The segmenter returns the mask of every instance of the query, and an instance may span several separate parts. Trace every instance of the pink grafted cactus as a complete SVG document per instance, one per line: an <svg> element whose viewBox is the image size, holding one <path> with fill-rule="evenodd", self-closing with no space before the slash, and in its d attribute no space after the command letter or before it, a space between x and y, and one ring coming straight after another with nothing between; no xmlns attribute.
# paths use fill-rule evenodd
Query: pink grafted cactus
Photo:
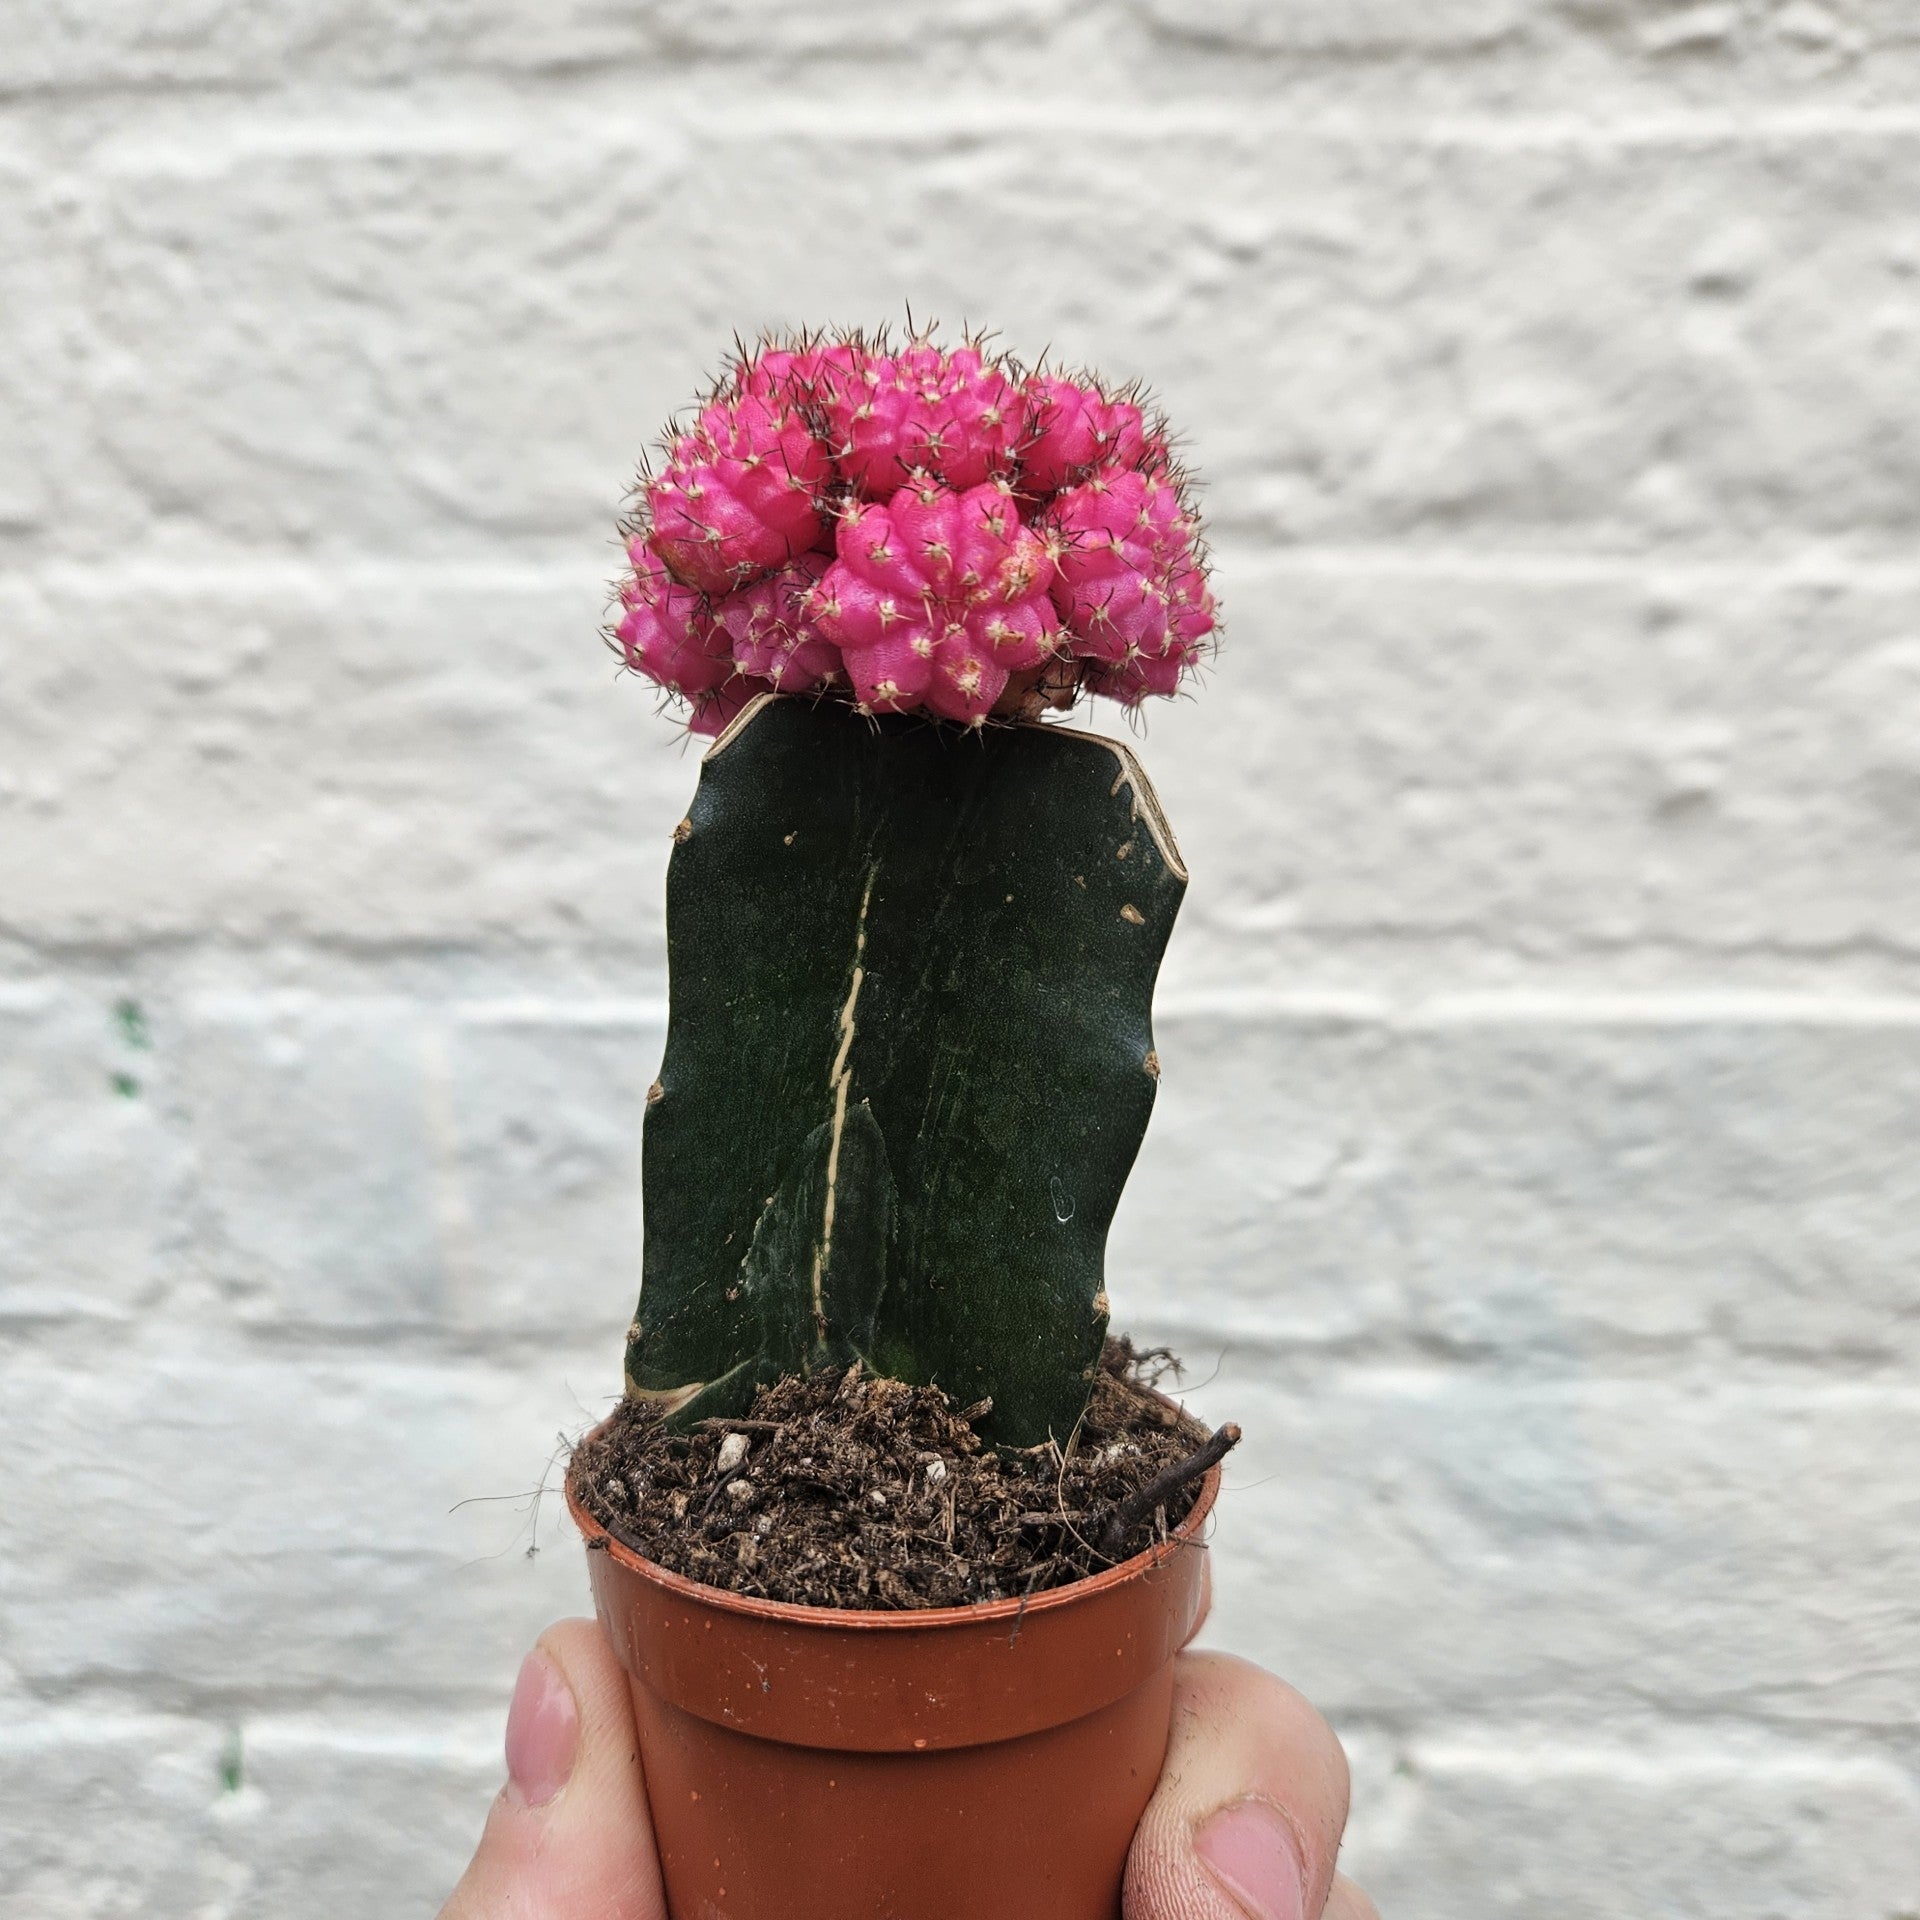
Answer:
<svg viewBox="0 0 1920 1920"><path fill-rule="evenodd" d="M818 413L828 394L863 363L861 349L850 340L833 341L803 336L788 346L767 346L737 365L736 378L738 389L758 396L803 405Z"/></svg>
<svg viewBox="0 0 1920 1920"><path fill-rule="evenodd" d="M1015 377L969 345L947 352L918 341L899 353L864 353L821 385L823 413L833 460L841 473L865 498L887 500L916 475L923 474L961 491L1010 474L1030 426L1030 409Z"/></svg>
<svg viewBox="0 0 1920 1920"><path fill-rule="evenodd" d="M813 599L820 626L841 647L855 695L873 711L900 711L920 705L943 718L973 723L992 713L1013 671L1040 666L1058 651L1058 620L1050 595L1054 566L1039 535L1021 522L1013 496L1005 488L983 483L957 493L922 475L896 492L890 501L850 509L839 524L836 560Z"/></svg>
<svg viewBox="0 0 1920 1920"><path fill-rule="evenodd" d="M1033 431L1021 454L1023 485L1038 495L1057 492L1102 467L1133 468L1148 462L1149 430L1140 405L1126 396L1108 397L1094 382L1038 373L1024 384ZM1155 435L1152 442L1153 465L1168 464L1165 446Z"/></svg>
<svg viewBox="0 0 1920 1920"><path fill-rule="evenodd" d="M831 563L824 553L806 553L774 573L717 601L713 614L730 639L733 660L740 673L754 683L752 691L808 692L827 684L839 676L840 651L816 622L812 605L814 590Z"/></svg>
<svg viewBox="0 0 1920 1920"><path fill-rule="evenodd" d="M735 667L725 633L717 632L706 597L674 580L656 553L637 537L628 543L632 570L620 589L622 615L613 633L629 667L670 691L690 698L707 694L734 677Z"/></svg>
<svg viewBox="0 0 1920 1920"><path fill-rule="evenodd" d="M820 443L792 396L747 390L703 407L693 430L672 440L666 465L645 489L652 520L650 544L681 583L716 596L747 584L818 545L826 527L824 495L833 473Z"/></svg>
<svg viewBox="0 0 1920 1920"><path fill-rule="evenodd" d="M869 712L919 711L966 724L1032 716L1092 691L1127 703L1176 692L1203 656L1216 623L1198 523L1162 423L1135 390L1113 391L1092 377L1023 370L972 340L949 350L918 334L903 347L855 334L773 341L736 359L689 429L671 435L631 527L634 571L621 589L622 617L612 637L629 666L689 702L694 731L715 731L758 692L841 693Z"/></svg>
<svg viewBox="0 0 1920 1920"><path fill-rule="evenodd" d="M697 697L691 704L687 725L689 733L698 736L716 736L738 716L755 696L767 689L743 677L738 676L723 685Z"/></svg>
<svg viewBox="0 0 1920 1920"><path fill-rule="evenodd" d="M1213 605L1196 551L1197 531L1174 482L1164 474L1123 468L1100 470L1056 498L1045 521L1059 560L1054 596L1063 620L1077 637L1081 656L1123 676L1116 684L1154 690L1167 677L1125 673L1143 663L1175 663L1169 693L1213 625Z"/></svg>

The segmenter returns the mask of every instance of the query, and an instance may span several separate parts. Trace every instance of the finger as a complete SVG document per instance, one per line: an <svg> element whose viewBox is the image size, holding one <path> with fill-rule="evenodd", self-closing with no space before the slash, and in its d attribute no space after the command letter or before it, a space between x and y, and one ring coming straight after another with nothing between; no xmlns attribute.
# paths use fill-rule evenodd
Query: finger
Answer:
<svg viewBox="0 0 1920 1920"><path fill-rule="evenodd" d="M1380 1920L1378 1909L1370 1898L1350 1880L1343 1875L1336 1875L1328 1901L1323 1911L1322 1920Z"/></svg>
<svg viewBox="0 0 1920 1920"><path fill-rule="evenodd" d="M1348 1806L1348 1773L1344 1753L1328 1725L1297 1692L1259 1669L1224 1655L1182 1654L1176 1664L1174 1715L1169 1753L1157 1788L1135 1836L1126 1873L1126 1920L1319 1920L1327 1904Z"/></svg>
<svg viewBox="0 0 1920 1920"><path fill-rule="evenodd" d="M569 1620L549 1628L522 1666L505 1733L509 1780L494 1803L474 1858L442 1912L441 1920L665 1920L665 1903L650 1823L626 1678L599 1627L589 1620Z"/></svg>

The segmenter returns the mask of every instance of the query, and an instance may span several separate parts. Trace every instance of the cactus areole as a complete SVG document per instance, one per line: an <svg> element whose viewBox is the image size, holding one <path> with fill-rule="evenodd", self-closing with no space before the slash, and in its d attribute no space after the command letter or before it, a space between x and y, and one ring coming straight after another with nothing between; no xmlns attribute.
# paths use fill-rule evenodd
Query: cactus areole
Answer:
<svg viewBox="0 0 1920 1920"><path fill-rule="evenodd" d="M1156 1092L1151 993L1187 877L1150 785L1128 748L1039 718L1089 692L1132 703L1180 688L1215 624L1197 523L1163 423L1138 394L1059 372L1030 373L975 344L811 336L769 343L739 357L640 486L613 643L629 666L684 703L694 730L718 733L671 854L667 908L671 1008L665 1055L643 1123L644 1280L626 1358L627 1391L679 1423L745 1414L757 1389L781 1377L849 1365L992 1405L980 1429L1005 1446L1068 1442L1107 1335L1104 1242Z"/></svg>

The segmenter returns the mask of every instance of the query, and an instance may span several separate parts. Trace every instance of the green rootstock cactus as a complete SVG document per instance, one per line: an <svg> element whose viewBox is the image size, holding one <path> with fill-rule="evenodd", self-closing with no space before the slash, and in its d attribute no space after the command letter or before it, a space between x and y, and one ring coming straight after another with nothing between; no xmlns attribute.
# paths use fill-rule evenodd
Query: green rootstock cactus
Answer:
<svg viewBox="0 0 1920 1920"><path fill-rule="evenodd" d="M1151 991L1186 877L1145 777L1126 748L1038 722L1086 693L1133 704L1181 689L1207 648L1215 620L1198 520L1165 423L1138 392L1057 370L1023 368L984 345L847 334L773 340L741 352L690 419L671 432L637 496L611 644L716 743L671 861L668 924L672 1003L666 1057L644 1124L644 1285L627 1352L628 1389L680 1420L743 1412L759 1382L850 1362L992 1405L987 1429L1007 1445L1067 1436L1082 1411L1107 1324L1103 1244L1155 1094Z"/></svg>
<svg viewBox="0 0 1920 1920"><path fill-rule="evenodd" d="M1150 785L1126 747L1049 725L963 730L917 717L866 718L840 702L762 698L711 749L667 881L671 1010L665 1059L646 1111L644 1286L627 1353L628 1389L687 1417L742 1413L761 1381L858 1359L874 1371L994 1402L988 1430L1020 1446L1072 1432L1105 1336L1104 1241L1156 1091L1150 997L1186 878Z"/></svg>

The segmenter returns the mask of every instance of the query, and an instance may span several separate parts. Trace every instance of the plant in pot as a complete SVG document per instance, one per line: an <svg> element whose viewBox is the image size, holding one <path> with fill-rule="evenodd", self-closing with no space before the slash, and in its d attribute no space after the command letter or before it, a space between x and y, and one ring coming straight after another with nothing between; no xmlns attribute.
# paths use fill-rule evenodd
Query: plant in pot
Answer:
<svg viewBox="0 0 1920 1920"><path fill-rule="evenodd" d="M1127 747L1047 719L1092 692L1132 705L1180 689L1215 626L1196 519L1163 423L1138 394L920 335L795 337L740 351L639 491L614 646L715 738L673 848L667 885L670 1027L643 1125L644 1271L619 1410L578 1446L567 1482L603 1620L630 1676L670 1903L676 1916L1092 1919L1117 1913L1127 1845L1166 1751L1173 1657L1203 1609L1203 1528L1233 1428L1211 1435L1150 1389L1143 1357L1109 1336L1104 1241L1157 1088L1151 992L1187 877L1149 782Z"/></svg>

